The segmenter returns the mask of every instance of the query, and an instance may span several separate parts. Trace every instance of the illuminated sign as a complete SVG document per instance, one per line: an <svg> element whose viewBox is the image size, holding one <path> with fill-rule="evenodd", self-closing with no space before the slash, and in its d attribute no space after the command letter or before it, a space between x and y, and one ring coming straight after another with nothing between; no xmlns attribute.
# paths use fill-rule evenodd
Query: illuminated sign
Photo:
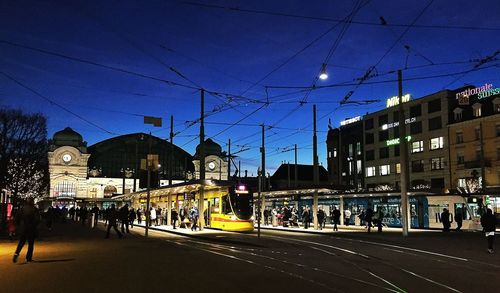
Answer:
<svg viewBox="0 0 500 293"><path fill-rule="evenodd" d="M397 96L393 96L395 97L388 98L386 104L386 108L389 108L394 106L399 105L399 97ZM402 103L407 102L411 99L410 94L407 94L402 96Z"/></svg>
<svg viewBox="0 0 500 293"><path fill-rule="evenodd" d="M484 86L478 87L471 89L470 88L465 90L461 92L456 94L456 99L460 99L462 97L468 97L472 95L479 94L483 93L484 92L496 91L498 89L493 89L493 85L491 84L485 84Z"/></svg>
<svg viewBox="0 0 500 293"><path fill-rule="evenodd" d="M400 139L398 138L394 138L396 139L387 140L386 143L387 146L398 145L400 143ZM411 136L406 136L407 141L409 142L411 140Z"/></svg>
<svg viewBox="0 0 500 293"><path fill-rule="evenodd" d="M478 94L478 98L481 99L489 97L493 95L495 95L500 94L500 88L497 88L493 89L487 90Z"/></svg>
<svg viewBox="0 0 500 293"><path fill-rule="evenodd" d="M357 117L350 118L340 122L341 127L342 126L346 126L345 125L360 121L362 119L361 116L355 116Z"/></svg>
<svg viewBox="0 0 500 293"><path fill-rule="evenodd" d="M399 126L399 122L395 122L391 123L382 125L382 130L387 130L387 129ZM416 122L416 117L412 117L412 118L405 119L405 124L409 124L415 122Z"/></svg>

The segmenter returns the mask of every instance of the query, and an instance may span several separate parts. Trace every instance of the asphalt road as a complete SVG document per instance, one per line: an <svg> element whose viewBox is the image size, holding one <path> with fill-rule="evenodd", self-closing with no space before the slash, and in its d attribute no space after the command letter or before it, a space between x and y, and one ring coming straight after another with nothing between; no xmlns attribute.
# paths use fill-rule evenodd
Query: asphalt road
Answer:
<svg viewBox="0 0 500 293"><path fill-rule="evenodd" d="M23 251L17 264L12 264L12 256L16 243L0 239L0 277L3 292L144 292L152 291L183 292L294 292L328 291L347 292L497 292L500 285L500 255L486 253L486 241L481 233L466 232L445 234L437 232L412 233L409 238L404 238L398 233L371 234L347 231L322 235L267 230L262 232L260 240L255 233L247 234L219 232L186 236L150 230L150 238L143 237L143 229L137 227L121 240L113 234L110 239L104 239L103 225L96 229L68 223L56 225L52 231L42 229L40 238L35 247L34 263L25 263Z"/></svg>

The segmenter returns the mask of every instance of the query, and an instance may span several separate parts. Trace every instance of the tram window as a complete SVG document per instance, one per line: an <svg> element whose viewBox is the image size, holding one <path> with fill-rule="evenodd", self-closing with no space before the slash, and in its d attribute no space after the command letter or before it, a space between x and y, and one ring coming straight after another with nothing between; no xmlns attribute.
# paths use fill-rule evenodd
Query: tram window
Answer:
<svg viewBox="0 0 500 293"><path fill-rule="evenodd" d="M210 209L211 213L220 213L220 209L219 205L220 201L219 198L215 198L211 201L211 205Z"/></svg>
<svg viewBox="0 0 500 293"><path fill-rule="evenodd" d="M229 200L229 196L227 195L222 197L222 212L225 214L232 214L231 206Z"/></svg>

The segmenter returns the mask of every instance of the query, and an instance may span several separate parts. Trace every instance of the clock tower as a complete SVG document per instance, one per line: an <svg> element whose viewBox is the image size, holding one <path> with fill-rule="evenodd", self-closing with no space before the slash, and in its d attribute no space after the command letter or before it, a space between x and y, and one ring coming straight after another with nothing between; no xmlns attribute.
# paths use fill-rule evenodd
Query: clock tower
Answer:
<svg viewBox="0 0 500 293"><path fill-rule="evenodd" d="M90 156L87 152L86 144L80 134L68 127L63 130L55 133L51 141L48 155L50 179L50 190L49 197L54 200L63 201L73 201L77 198L83 198L87 197L87 163Z"/></svg>
<svg viewBox="0 0 500 293"><path fill-rule="evenodd" d="M224 180L228 180L228 162L226 152L223 152L221 146L210 139L205 140L205 179ZM199 170L200 166L200 146L198 145L196 149L196 153L194 157L193 163L195 168L195 178L198 179L200 178L200 174Z"/></svg>

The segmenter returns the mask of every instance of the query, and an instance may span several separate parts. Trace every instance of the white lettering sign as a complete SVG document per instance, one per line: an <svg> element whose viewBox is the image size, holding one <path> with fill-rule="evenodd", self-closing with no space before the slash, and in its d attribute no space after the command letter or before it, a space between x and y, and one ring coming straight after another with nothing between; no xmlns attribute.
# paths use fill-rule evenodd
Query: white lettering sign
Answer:
<svg viewBox="0 0 500 293"><path fill-rule="evenodd" d="M356 117L345 119L345 120L340 122L341 127L342 126L346 126L345 125L353 123L361 120L361 116L356 116Z"/></svg>
<svg viewBox="0 0 500 293"><path fill-rule="evenodd" d="M389 108L394 106L399 105L399 97L397 96L395 96L387 99L386 108ZM407 94L402 96L402 102L404 103L409 101L411 97L410 94Z"/></svg>

